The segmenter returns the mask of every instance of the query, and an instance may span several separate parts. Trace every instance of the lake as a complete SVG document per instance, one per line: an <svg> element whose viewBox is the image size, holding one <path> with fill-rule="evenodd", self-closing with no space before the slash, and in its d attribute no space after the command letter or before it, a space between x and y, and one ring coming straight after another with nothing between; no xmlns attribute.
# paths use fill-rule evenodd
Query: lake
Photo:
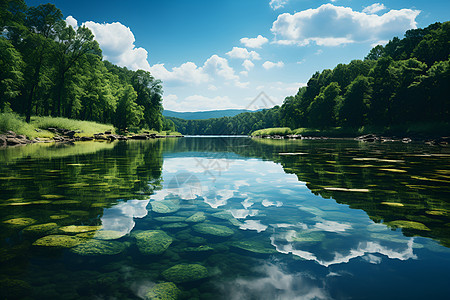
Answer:
<svg viewBox="0 0 450 300"><path fill-rule="evenodd" d="M111 143L85 142L74 146L43 144L0 150L0 299L151 299L446 299L450 292L450 149L417 143L367 143L339 140L274 140L239 137L188 137L179 139L165 139Z"/></svg>

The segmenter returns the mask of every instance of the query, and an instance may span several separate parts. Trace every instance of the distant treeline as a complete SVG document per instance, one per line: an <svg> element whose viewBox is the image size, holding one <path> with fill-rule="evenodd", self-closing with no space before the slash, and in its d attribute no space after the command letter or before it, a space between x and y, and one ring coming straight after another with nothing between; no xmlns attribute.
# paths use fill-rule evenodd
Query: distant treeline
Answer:
<svg viewBox="0 0 450 300"><path fill-rule="evenodd" d="M148 72L140 70L134 71L119 67L102 60L102 52L92 33L87 27L81 26L77 28L67 25L60 10L51 3L28 8L23 0L1 0L0 5L0 112L13 111L25 116L28 123L32 115L57 116L115 124L117 128L138 127L159 130L171 125L162 116L162 88L161 81L157 80Z"/></svg>
<svg viewBox="0 0 450 300"><path fill-rule="evenodd" d="M315 73L309 80L306 87L300 88L297 94L286 98L282 106L254 113L246 113L230 118L191 121L173 119L178 131L187 134L248 134L255 130L272 127L309 128L323 129L337 127L359 128L363 126L376 126L385 127L423 123L448 123L450 119L450 22L433 24L423 29L415 29L407 31L403 40L395 37L385 46L378 45L371 50L364 60L355 60L347 64L339 64L332 70L328 69Z"/></svg>

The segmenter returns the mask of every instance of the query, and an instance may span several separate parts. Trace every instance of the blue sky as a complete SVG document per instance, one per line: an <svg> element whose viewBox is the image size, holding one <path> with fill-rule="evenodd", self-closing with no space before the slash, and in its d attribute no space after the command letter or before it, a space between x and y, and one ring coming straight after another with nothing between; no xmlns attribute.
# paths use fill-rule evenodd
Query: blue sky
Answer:
<svg viewBox="0 0 450 300"><path fill-rule="evenodd" d="M395 36L401 37L407 29L427 26L432 23L448 21L450 14L450 1L398 0L380 2L353 0L320 1L316 0L230 0L226 1L182 0L153 1L81 0L73 1L53 0L54 4L61 9L68 23L74 26L85 25L91 29L103 50L104 57L114 63L132 69L145 69L164 82L164 108L177 111L196 111L235 108L257 108L272 104L281 104L286 96L294 95L300 86L305 85L312 73L328 68L333 68L339 63L347 63L354 59L363 59L374 45L383 43ZM252 101L262 92L268 95L272 101ZM29 0L27 4L33 6L49 1Z"/></svg>

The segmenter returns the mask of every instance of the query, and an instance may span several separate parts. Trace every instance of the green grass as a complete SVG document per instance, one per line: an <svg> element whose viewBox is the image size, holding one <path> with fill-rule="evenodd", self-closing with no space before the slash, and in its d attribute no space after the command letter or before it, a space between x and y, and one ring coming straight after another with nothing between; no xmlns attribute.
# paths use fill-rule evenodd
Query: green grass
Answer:
<svg viewBox="0 0 450 300"><path fill-rule="evenodd" d="M282 128L270 128L258 130L251 133L251 136L255 136L274 135L278 135L283 136L292 134L292 130L290 128L284 127Z"/></svg>
<svg viewBox="0 0 450 300"><path fill-rule="evenodd" d="M54 128L60 128L78 131L80 131L79 135L86 136L91 136L97 133L102 133L106 131L110 131L115 132L114 126L109 124L102 124L90 121L83 121L77 120L58 117L31 117L31 124L37 128L41 129Z"/></svg>
<svg viewBox="0 0 450 300"><path fill-rule="evenodd" d="M0 113L0 133L3 133L7 131L14 131L16 134L25 135L30 138L51 138L55 135L45 129L52 127L55 128L60 128L72 130L78 130L80 131L79 135L84 136L91 136L95 133L99 133L107 131L114 131L115 129L112 125L106 124L102 124L94 122L74 120L65 118L41 117L32 117L30 124L26 123L23 117L13 113Z"/></svg>

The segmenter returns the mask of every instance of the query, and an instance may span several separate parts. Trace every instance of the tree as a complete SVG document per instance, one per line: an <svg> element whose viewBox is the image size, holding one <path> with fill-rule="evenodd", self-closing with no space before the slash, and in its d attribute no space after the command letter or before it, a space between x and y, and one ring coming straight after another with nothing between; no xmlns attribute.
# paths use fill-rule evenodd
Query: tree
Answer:
<svg viewBox="0 0 450 300"><path fill-rule="evenodd" d="M338 96L339 96L341 90L337 82L332 82L325 87L313 101L308 108L308 114L309 124L314 127L320 128L324 128L336 125L335 124L335 116L334 109L336 104L339 100Z"/></svg>
<svg viewBox="0 0 450 300"><path fill-rule="evenodd" d="M120 96L115 116L115 126L120 129L125 129L134 126L138 125L143 117L143 112L144 108L136 104L137 94L131 85L127 84L120 94Z"/></svg>
<svg viewBox="0 0 450 300"><path fill-rule="evenodd" d="M367 113L369 109L372 91L369 80L367 77L360 75L347 87L347 91L344 96L339 102L337 106L337 117L340 125L354 127L363 126L367 121Z"/></svg>
<svg viewBox="0 0 450 300"><path fill-rule="evenodd" d="M23 72L24 63L20 54L9 41L2 37L0 37L0 112L4 111L4 110L9 108L10 104L9 101L17 97L20 93L20 88L23 81Z"/></svg>

